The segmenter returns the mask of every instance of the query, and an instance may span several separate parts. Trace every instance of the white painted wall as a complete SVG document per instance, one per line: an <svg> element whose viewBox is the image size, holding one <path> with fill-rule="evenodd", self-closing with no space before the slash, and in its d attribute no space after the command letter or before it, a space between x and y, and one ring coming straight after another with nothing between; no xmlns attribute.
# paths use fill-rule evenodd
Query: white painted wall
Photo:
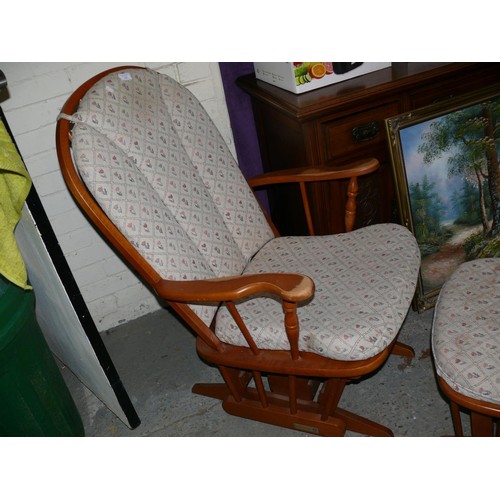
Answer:
<svg viewBox="0 0 500 500"><path fill-rule="evenodd" d="M102 331L155 310L161 307L155 297L121 261L86 220L74 202L65 184L59 169L55 146L56 117L67 98L79 85L92 76L107 68L125 64L147 66L169 75L188 87L200 100L218 127L234 154L234 145L218 64L206 62L163 63L139 62L128 63L0 62L0 67L7 79L9 91L0 93L0 103L58 240L98 329Z"/></svg>

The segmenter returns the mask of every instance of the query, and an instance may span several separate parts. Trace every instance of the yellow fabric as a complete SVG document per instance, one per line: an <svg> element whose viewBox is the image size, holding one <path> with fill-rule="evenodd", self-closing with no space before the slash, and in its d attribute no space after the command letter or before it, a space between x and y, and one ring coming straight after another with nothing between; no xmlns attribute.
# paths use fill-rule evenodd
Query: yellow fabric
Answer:
<svg viewBox="0 0 500 500"><path fill-rule="evenodd" d="M23 205L31 187L32 181L20 156L3 122L0 119L0 273L13 283L25 289L31 289L27 282L27 270L16 240L14 233L15 228L20 219Z"/></svg>

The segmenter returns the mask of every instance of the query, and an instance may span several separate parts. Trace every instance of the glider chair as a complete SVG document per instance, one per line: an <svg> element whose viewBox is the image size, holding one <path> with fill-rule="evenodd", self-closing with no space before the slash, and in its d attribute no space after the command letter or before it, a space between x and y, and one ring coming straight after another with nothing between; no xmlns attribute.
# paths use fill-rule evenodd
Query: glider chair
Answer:
<svg viewBox="0 0 500 500"><path fill-rule="evenodd" d="M304 197L305 214L313 233L305 184L347 178L349 183L345 217L347 232L339 235L280 237L261 207L222 138L202 106L188 90L169 77L145 68L122 67L103 72L86 82L69 97L60 114L57 127L57 150L62 173L74 198L94 224L167 306L168 305L194 330L198 355L221 372L223 384L195 384L194 393L220 399L229 414L320 435L343 436L347 430L367 435L391 436L391 429L337 407L345 385L377 371L391 353L412 357L412 348L395 342L413 296L420 262L419 251L411 232L396 224L380 224L353 231L358 176L372 173L379 167L376 160L361 161L342 168L304 168L262 175L249 182L255 188L270 184L298 182Z"/></svg>

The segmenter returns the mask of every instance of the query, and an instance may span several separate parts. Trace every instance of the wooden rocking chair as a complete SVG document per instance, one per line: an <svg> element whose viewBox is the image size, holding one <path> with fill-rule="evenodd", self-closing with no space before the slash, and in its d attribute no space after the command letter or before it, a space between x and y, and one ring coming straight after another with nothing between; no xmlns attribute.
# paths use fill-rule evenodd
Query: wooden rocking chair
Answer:
<svg viewBox="0 0 500 500"><path fill-rule="evenodd" d="M313 234L306 183L350 178L345 218L347 233L323 236L280 237L259 205L222 138L202 106L189 91L169 77L145 68L122 67L108 70L89 80L74 92L63 107L57 123L57 151L63 176L78 205L109 242L152 288L196 333L196 348L202 359L218 367L225 383L194 385L194 393L221 399L224 410L238 416L319 435L343 436L346 431L378 436L392 436L389 428L337 407L345 385L377 370L391 353L413 357L413 349L395 342L413 296L421 257L413 235L401 225L380 224L352 231L356 211L357 177L376 171L377 160L360 161L344 168L304 168L265 174L250 181L252 188L279 183L298 183L302 193L307 221Z"/></svg>

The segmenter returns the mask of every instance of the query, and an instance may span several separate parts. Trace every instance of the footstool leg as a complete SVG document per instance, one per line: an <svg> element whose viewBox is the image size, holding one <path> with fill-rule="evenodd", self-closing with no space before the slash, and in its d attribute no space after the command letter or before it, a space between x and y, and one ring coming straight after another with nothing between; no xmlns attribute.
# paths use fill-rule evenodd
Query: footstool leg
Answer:
<svg viewBox="0 0 500 500"><path fill-rule="evenodd" d="M471 412L471 433L473 437L489 437L493 436L493 418L489 416L480 414L475 412Z"/></svg>
<svg viewBox="0 0 500 500"><path fill-rule="evenodd" d="M500 418L500 381L498 377L500 341L498 333L498 309L500 302L500 258L478 258L461 264L446 281L440 291L435 306L431 337L431 345L439 387L450 402L451 413L456 436L463 436L462 419L459 408L470 411L471 436L492 436L500 433L497 422ZM477 379L476 373L481 373L482 380ZM480 351L481 356L475 355Z"/></svg>
<svg viewBox="0 0 500 500"><path fill-rule="evenodd" d="M455 402L451 401L450 402L450 406L453 424L454 425L455 435L458 437L464 437L461 418L459 407Z"/></svg>

